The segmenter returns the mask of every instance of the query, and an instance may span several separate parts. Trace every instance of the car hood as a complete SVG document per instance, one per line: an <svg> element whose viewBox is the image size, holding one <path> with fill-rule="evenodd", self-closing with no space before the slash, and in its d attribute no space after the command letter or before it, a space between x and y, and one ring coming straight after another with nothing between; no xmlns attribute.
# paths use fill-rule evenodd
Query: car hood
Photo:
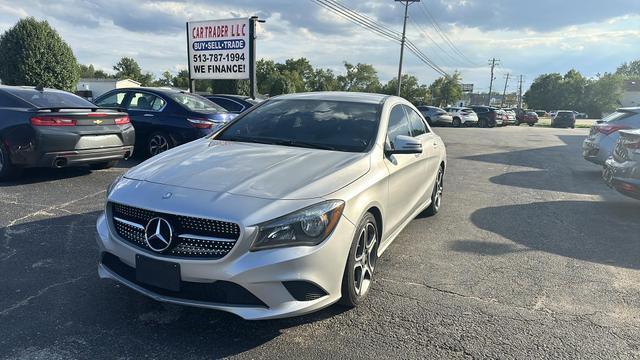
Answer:
<svg viewBox="0 0 640 360"><path fill-rule="evenodd" d="M369 154L331 151L274 145L219 141L207 139L201 139L168 151L144 162L126 173L126 178L180 187L272 199L304 199L322 197L338 190L354 181L368 172L370 167Z"/></svg>

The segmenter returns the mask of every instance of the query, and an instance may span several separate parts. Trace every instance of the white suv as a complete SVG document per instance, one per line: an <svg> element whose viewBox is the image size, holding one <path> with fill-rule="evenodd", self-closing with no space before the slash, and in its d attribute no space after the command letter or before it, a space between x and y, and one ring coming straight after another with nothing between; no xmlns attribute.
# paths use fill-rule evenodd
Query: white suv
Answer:
<svg viewBox="0 0 640 360"><path fill-rule="evenodd" d="M464 107L447 107L443 109L448 112L453 118L452 126L456 127L474 125L478 124L478 117L474 110L470 108Z"/></svg>

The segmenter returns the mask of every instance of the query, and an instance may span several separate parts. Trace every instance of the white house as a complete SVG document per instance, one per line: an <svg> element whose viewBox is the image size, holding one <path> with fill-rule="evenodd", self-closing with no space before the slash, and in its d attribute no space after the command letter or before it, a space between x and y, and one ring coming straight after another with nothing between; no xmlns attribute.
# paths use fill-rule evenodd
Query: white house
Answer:
<svg viewBox="0 0 640 360"><path fill-rule="evenodd" d="M86 98L92 100L111 90L121 88L140 87L141 83L130 79L113 79L81 78L77 85L77 94Z"/></svg>
<svg viewBox="0 0 640 360"><path fill-rule="evenodd" d="M640 106L640 80L626 80L623 85L623 94L622 98L620 102L623 107L636 107Z"/></svg>

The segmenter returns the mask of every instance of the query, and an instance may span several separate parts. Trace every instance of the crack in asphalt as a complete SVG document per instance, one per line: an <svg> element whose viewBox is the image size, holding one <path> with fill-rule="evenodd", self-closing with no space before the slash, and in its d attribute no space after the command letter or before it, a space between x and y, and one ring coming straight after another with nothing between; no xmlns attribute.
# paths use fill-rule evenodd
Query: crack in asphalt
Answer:
<svg viewBox="0 0 640 360"><path fill-rule="evenodd" d="M28 305L32 300L37 298L41 296L51 289L57 287L69 284L74 283L87 276L88 275L78 277L68 280L52 284L41 289L35 294L27 297L24 299L6 308L0 312L0 316L4 316L17 309L24 306Z"/></svg>

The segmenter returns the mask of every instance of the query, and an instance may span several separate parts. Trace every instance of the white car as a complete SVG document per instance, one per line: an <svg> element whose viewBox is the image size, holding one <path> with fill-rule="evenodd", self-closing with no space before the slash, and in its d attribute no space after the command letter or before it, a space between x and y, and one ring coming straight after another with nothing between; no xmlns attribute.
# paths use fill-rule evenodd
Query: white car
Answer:
<svg viewBox="0 0 640 360"><path fill-rule="evenodd" d="M448 112L453 118L453 126L456 127L464 126L477 125L478 121L478 117L474 110L470 108L464 107L447 107L443 109Z"/></svg>
<svg viewBox="0 0 640 360"><path fill-rule="evenodd" d="M376 94L320 92L288 95L272 98L244 113L213 135L167 151L129 170L108 187L106 210L97 221L100 277L113 279L141 293L160 301L228 311L247 319L266 319L299 315L318 310L339 301L346 306L356 306L368 294L378 258L411 220L419 213L436 214L441 206L446 159L445 146L413 105L399 97Z"/></svg>

